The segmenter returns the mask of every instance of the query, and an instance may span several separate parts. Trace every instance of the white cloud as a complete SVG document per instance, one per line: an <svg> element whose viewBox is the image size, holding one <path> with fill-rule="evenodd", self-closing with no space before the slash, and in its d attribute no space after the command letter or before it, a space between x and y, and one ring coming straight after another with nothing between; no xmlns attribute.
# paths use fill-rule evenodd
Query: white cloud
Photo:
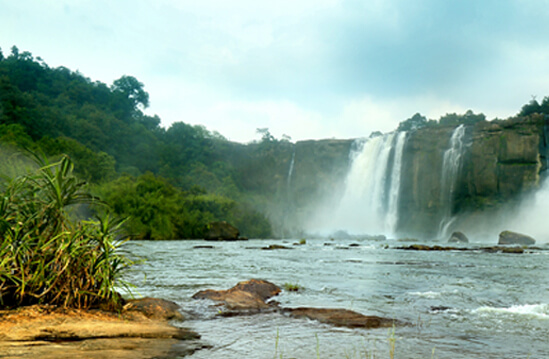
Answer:
<svg viewBox="0 0 549 359"><path fill-rule="evenodd" d="M41 57L51 66L64 66L107 84L125 74L134 76L144 83L151 100L150 114L158 114L166 126L176 121L200 124L236 140L247 141L256 138L255 128L267 126L276 137L286 133L295 139L366 136L373 130L389 131L417 112L435 119L448 112L463 112L468 109L486 114L488 118L508 116L518 112L531 95L545 96L549 79L549 52L544 35L549 27L549 14L544 0L525 2L510 0L498 2L498 8L479 1L442 2L435 0L408 1L402 0L379 0L364 2L349 0L260 1L174 0L145 1L63 0L48 2L33 0L10 1L0 0L0 45L7 56L12 45Z"/></svg>

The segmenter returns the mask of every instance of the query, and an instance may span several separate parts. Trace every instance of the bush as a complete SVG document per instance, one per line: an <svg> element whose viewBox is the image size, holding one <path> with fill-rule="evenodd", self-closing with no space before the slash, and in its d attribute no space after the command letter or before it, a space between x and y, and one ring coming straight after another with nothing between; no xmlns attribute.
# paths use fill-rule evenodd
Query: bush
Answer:
<svg viewBox="0 0 549 359"><path fill-rule="evenodd" d="M85 184L72 175L73 165L67 156L52 164L36 156L39 168L36 172L6 180L0 184L0 256L0 307L10 307L37 304L47 304L88 309L101 305L116 308L120 303L115 287L125 269L131 265L132 261L120 254L119 249L125 240L115 238L122 221L113 220L107 215L96 221L72 221L75 205L102 203L83 190Z"/></svg>

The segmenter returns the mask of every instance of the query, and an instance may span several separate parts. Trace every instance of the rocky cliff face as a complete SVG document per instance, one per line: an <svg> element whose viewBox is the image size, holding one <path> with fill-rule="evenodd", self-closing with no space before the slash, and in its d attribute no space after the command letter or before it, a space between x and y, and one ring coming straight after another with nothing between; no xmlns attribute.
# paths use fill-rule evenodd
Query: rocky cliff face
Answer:
<svg viewBox="0 0 549 359"><path fill-rule="evenodd" d="M438 126L418 130L409 134L407 142L404 149L399 210L399 218L397 226L399 232L416 235L426 231L430 235L434 235L439 229L439 224L445 204L441 200L441 190L443 163L443 155L449 146L452 133L455 128Z"/></svg>
<svg viewBox="0 0 549 359"><path fill-rule="evenodd" d="M402 160L397 229L398 234L426 237L440 236L445 225L449 231L459 214L486 210L518 199L521 193L539 187L540 175L547 167L547 121L540 115L533 115L525 118L516 118L502 121L482 122L465 126L463 134L461 152L457 158L459 163L451 181L445 180L445 155L451 146L456 127L439 125L427 127L408 133ZM345 185L345 176L350 165L349 154L352 148L352 141L327 140L298 142L295 147L295 161L292 176L288 181L288 199L286 214L292 221L286 219L285 224L291 223L293 229L299 228L300 224L314 214L314 209L322 203L322 199L342 192Z"/></svg>
<svg viewBox="0 0 549 359"><path fill-rule="evenodd" d="M424 128L409 134L408 141L406 146L403 172L405 178L402 187L399 228L402 233L424 236L435 236L440 233L443 217L446 212L453 217L468 212L480 211L498 206L503 203L517 200L520 194L539 186L540 174L545 167L547 149L545 131L545 119L540 115L533 115L526 118L516 118L503 121L481 122L466 127L464 139L465 149L462 155L461 164L456 176L453 191L449 195L451 199L450 204L440 201L444 195L441 191L441 177L444 152L448 149L453 128L438 126L430 128ZM450 205L448 209L443 207Z"/></svg>
<svg viewBox="0 0 549 359"><path fill-rule="evenodd" d="M540 115L464 125L460 134L457 125L432 125L407 133L402 158L400 171L393 171L394 155L388 157L385 191L392 191L390 177L395 173L399 172L398 216L395 234L400 236L435 237L445 236L457 227L463 215L485 211L518 200L522 194L539 186L540 176L547 168L549 129L549 120ZM316 233L315 225L307 227L306 223L325 224L326 221L315 217L321 211L326 219L337 210L347 186L346 177L350 169L354 151L358 149L354 140L320 140L289 143L256 144L252 156L244 154L237 169L243 178L241 182L247 189L264 195L266 200L262 209L270 217L277 236L301 236L304 229ZM364 216L372 215L371 209L366 207L357 211ZM335 225L333 231L349 229ZM372 235L388 233L364 233ZM453 164L453 170L447 170ZM386 194L384 198L392 197Z"/></svg>

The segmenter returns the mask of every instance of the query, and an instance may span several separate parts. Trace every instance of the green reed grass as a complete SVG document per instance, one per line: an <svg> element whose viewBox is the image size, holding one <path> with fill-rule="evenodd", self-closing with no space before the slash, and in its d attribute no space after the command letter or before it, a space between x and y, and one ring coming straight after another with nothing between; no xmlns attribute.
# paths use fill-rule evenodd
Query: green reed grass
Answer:
<svg viewBox="0 0 549 359"><path fill-rule="evenodd" d="M85 184L73 175L73 164L66 155L57 162L49 163L45 158L33 156L39 167L35 172L4 180L0 186L0 307L11 307L35 304L47 304L80 308L89 308L103 305L116 309L120 298L114 289L122 274L133 262L125 256L119 250L125 239L118 239L117 234L123 223L106 215L95 221L73 221L71 209L78 205L102 205L101 201L85 191Z"/></svg>

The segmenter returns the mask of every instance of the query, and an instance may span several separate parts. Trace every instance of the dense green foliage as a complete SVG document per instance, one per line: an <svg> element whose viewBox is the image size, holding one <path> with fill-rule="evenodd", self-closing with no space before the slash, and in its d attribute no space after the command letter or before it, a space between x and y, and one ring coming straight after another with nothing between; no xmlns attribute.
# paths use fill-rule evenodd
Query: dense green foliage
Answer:
<svg viewBox="0 0 549 359"><path fill-rule="evenodd" d="M535 97L533 97L529 103L524 105L521 110L519 114L519 115L524 116L530 115L535 113L546 114L544 115L549 115L549 97L545 96L542 101L541 104L537 101Z"/></svg>
<svg viewBox="0 0 549 359"><path fill-rule="evenodd" d="M146 115L141 111L149 105L149 96L141 82L131 76L123 76L110 86L84 77L63 67L51 68L43 61L13 47L10 56L0 58L0 143L42 151L51 156L69 155L74 163L76 175L94 185L94 191L108 194L107 201L114 201L120 215L131 216L129 229L132 234L139 238L167 239L200 237L206 221L232 220L246 237L267 237L271 235L270 225L265 216L260 214L249 196L243 194L235 161L242 157L242 146L231 143L218 134L210 132L201 126L193 126L180 122L167 129L161 128L159 117ZM162 197L155 203L152 198L158 195L157 183L163 183ZM151 179L151 186L142 185Z"/></svg>
<svg viewBox="0 0 549 359"><path fill-rule="evenodd" d="M205 192L202 188L196 186L187 191L183 191L170 184L164 179L149 172L136 178L124 176L102 187L102 197L112 206L115 213L130 216L128 228L133 237L144 239L182 238L203 238L207 224L219 220L225 220L235 224L239 228L244 228L255 237L260 238L270 236L270 227L266 219L258 213L241 208L237 202L227 197Z"/></svg>
<svg viewBox="0 0 549 359"><path fill-rule="evenodd" d="M486 118L484 114L475 114L472 110L468 110L465 114L459 115L461 114L452 113L441 116L439 120L427 120L427 118L419 113L417 113L410 118L400 123L397 129L399 131L413 131L425 127L429 127L441 125L446 126L457 126L461 124L468 125L473 125L479 122L486 121Z"/></svg>
<svg viewBox="0 0 549 359"><path fill-rule="evenodd" d="M78 205L99 203L97 199L84 191L84 183L72 174L73 166L68 157L63 157L59 162L51 164L45 161L38 161L40 167L34 172L3 180L0 184L1 193L0 200L0 287L0 308L41 303L82 308L88 308L100 305L117 307L119 297L114 288L122 274L133 262L119 253L119 249L125 240L116 237L121 222L111 220L107 215L96 221L77 221L71 220Z"/></svg>

